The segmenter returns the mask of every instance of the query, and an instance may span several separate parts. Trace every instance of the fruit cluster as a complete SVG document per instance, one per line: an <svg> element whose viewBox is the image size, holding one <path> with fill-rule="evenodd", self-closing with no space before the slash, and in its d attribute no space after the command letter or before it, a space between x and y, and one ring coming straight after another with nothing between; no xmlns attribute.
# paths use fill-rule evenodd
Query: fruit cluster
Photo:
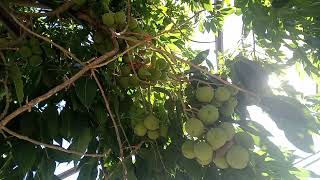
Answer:
<svg viewBox="0 0 320 180"><path fill-rule="evenodd" d="M191 140L188 140L183 143L181 149L184 156L189 159L196 159L199 164L203 165L207 165L212 162L219 168L224 169L229 167L236 169L244 169L248 164L250 159L248 150L253 147L254 144L251 136L244 132L236 132L234 125L229 122L223 122L223 117L229 117L234 113L234 109L237 105L237 100L235 97L237 91L230 87L225 86L221 86L214 89L210 86L205 86L203 87L198 87L196 91L196 99L200 102L205 104L200 108L196 117L189 118L184 125L185 130Z"/></svg>
<svg viewBox="0 0 320 180"><path fill-rule="evenodd" d="M43 61L41 56L43 52L41 48L40 43L39 41L35 39L30 39L32 40L28 40L20 49L19 47L19 54L20 54L22 58L24 58L28 60L29 65L33 66L37 66L41 64L42 62Z"/></svg>
<svg viewBox="0 0 320 180"><path fill-rule="evenodd" d="M139 121L133 124L134 134L141 137L145 136L147 133L147 137L152 140L156 140L157 139L161 136L163 137L167 137L168 129L168 127L166 126L161 126L159 120L153 114L149 114L143 121Z"/></svg>

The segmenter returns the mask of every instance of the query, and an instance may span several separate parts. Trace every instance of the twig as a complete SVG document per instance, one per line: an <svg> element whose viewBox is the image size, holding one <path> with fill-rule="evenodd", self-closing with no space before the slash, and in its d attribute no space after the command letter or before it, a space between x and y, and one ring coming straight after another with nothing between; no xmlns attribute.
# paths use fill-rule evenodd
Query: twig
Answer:
<svg viewBox="0 0 320 180"><path fill-rule="evenodd" d="M120 152L120 160L122 164L125 174L124 176L127 177L127 168L124 162L124 156L122 144L120 135L119 130L117 126L117 124L112 112L109 102L105 94L104 89L99 81L99 80L96 75L94 71L92 70L91 72L97 84L102 96L107 110L109 114L115 129L115 131L117 138L118 143Z"/></svg>
<svg viewBox="0 0 320 180"><path fill-rule="evenodd" d="M51 44L57 48L65 54L69 56L73 59L77 61L79 63L83 65L83 62L75 56L75 55L58 44L57 44L49 39L49 38L42 36L36 33L29 29L24 25L11 13L9 13L9 14L14 21L24 30L30 34Z"/></svg>
<svg viewBox="0 0 320 180"><path fill-rule="evenodd" d="M104 157L108 154L97 154L83 153L71 150L68 150L56 145L52 145L40 142L40 141L35 140L23 135L17 133L8 129L9 128L3 127L1 129L11 135L19 139L24 140L37 145L44 146L44 147L60 151L71 154L73 154L81 156L92 157L97 158Z"/></svg>
<svg viewBox="0 0 320 180"><path fill-rule="evenodd" d="M97 58L89 64L85 66L73 76L69 79L58 85L44 94L28 102L28 103L21 107L17 109L13 112L4 118L0 123L0 129L2 125L3 126L4 126L17 116L31 108L33 106L47 99L58 92L64 89L73 83L78 79L84 74L90 70L92 69L98 64L105 61L107 58L115 56L119 49L119 46L115 38L113 36L112 40L115 47L112 51L107 52L103 55ZM105 63L106 64L110 63L111 62L115 60L113 58Z"/></svg>
<svg viewBox="0 0 320 180"><path fill-rule="evenodd" d="M5 77L3 81L1 81L4 86L5 94L7 95L5 95L6 97L6 101L5 106L3 111L0 115L0 120L1 120L5 117L8 112L8 111L10 104L10 94L9 89L7 83L8 77L8 73L6 70L5 75ZM3 53L0 50L0 54L1 58L2 59L4 64L6 64L6 61Z"/></svg>

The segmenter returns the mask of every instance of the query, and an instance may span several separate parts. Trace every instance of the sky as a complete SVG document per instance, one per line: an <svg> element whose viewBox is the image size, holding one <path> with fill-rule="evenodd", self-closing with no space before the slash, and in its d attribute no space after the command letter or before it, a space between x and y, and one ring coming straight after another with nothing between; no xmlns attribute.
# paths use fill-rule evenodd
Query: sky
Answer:
<svg viewBox="0 0 320 180"><path fill-rule="evenodd" d="M287 140L285 136L283 131L277 128L276 124L272 121L268 115L262 111L262 109L256 106L250 106L248 108L251 118L255 121L263 125L266 129L270 131L273 136L269 139L282 148L293 150L295 155L297 155L303 158L311 155L298 149ZM241 35L241 29L242 25L241 16L232 15L226 19L224 26L224 50L231 52L236 48L237 44L240 39ZM314 95L316 92L316 85L311 79L307 77L301 78L293 66L286 71L286 75L282 79L288 80L289 84L293 86L296 90L303 93L307 95ZM313 156L304 161L300 162L295 165L298 167L303 167L316 173L316 174L320 174L320 153ZM215 60L215 43L195 43L191 42L190 45L193 49L202 50L210 49L208 59L214 62ZM192 38L193 40L202 41L214 41L214 36L210 33L201 33L196 31L196 32ZM73 164L62 163L58 166L56 170L55 174L59 174L64 171L73 167ZM269 86L276 87L280 85L280 79L275 76L271 76L269 82ZM315 152L320 151L320 137L314 137L315 147ZM78 177L78 173L73 174L64 180L74 180ZM292 53L288 51L286 53L288 57L292 56ZM318 160L310 165L308 165L309 163L314 161Z"/></svg>

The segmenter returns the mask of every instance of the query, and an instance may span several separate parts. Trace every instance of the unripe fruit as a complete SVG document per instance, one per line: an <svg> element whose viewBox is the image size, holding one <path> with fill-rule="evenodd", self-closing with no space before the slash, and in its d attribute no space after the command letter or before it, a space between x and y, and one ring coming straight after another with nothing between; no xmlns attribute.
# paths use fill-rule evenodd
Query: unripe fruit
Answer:
<svg viewBox="0 0 320 180"><path fill-rule="evenodd" d="M86 2L86 0L73 0L73 1L76 5L81 6L85 4Z"/></svg>
<svg viewBox="0 0 320 180"><path fill-rule="evenodd" d="M162 72L157 69L151 68L153 69L149 69L150 74L151 72L150 80L152 81L156 81L160 79L162 73L160 73Z"/></svg>
<svg viewBox="0 0 320 180"><path fill-rule="evenodd" d="M224 87L218 87L215 92L215 99L221 102L222 102L226 101L230 98L231 94L228 88Z"/></svg>
<svg viewBox="0 0 320 180"><path fill-rule="evenodd" d="M114 13L106 13L102 15L102 18L103 24L109 27L112 27L114 25L115 21Z"/></svg>
<svg viewBox="0 0 320 180"><path fill-rule="evenodd" d="M139 86L140 82L139 78L135 75L129 77L129 82L130 86L135 87Z"/></svg>
<svg viewBox="0 0 320 180"><path fill-rule="evenodd" d="M147 129L146 128L143 124L144 123L139 123L135 125L134 130L134 134L138 136L143 136L147 133Z"/></svg>
<svg viewBox="0 0 320 180"><path fill-rule="evenodd" d="M186 141L182 144L181 149L183 156L189 159L191 159L195 158L194 147L194 142L189 140Z"/></svg>
<svg viewBox="0 0 320 180"><path fill-rule="evenodd" d="M124 76L129 76L131 72L131 67L129 66L122 66L120 67L121 75Z"/></svg>
<svg viewBox="0 0 320 180"><path fill-rule="evenodd" d="M219 127L223 129L224 129L225 132L227 136L227 141L231 140L234 136L235 134L235 129L232 123L226 122L222 122L224 123L221 123Z"/></svg>
<svg viewBox="0 0 320 180"><path fill-rule="evenodd" d="M219 116L219 114L218 110L215 106L211 105L207 105L203 106L199 111L198 114L199 119L205 124L208 125L214 124L213 123L218 120Z"/></svg>
<svg viewBox="0 0 320 180"><path fill-rule="evenodd" d="M29 60L29 64L32 66L39 66L42 62L42 57L37 55L32 55L34 56L31 56Z"/></svg>
<svg viewBox="0 0 320 180"><path fill-rule="evenodd" d="M33 54L40 55L42 54L42 50L40 46L38 45L33 46L31 47L32 51Z"/></svg>
<svg viewBox="0 0 320 180"><path fill-rule="evenodd" d="M123 11L119 11L115 13L114 16L115 23L118 25L125 24L126 22L126 15Z"/></svg>
<svg viewBox="0 0 320 180"><path fill-rule="evenodd" d="M150 114L144 119L144 123L143 121L145 127L149 130L155 130L159 128L159 121L154 115Z"/></svg>
<svg viewBox="0 0 320 180"><path fill-rule="evenodd" d="M160 135L159 131L157 130L149 130L147 133L148 138L152 140L156 140Z"/></svg>
<svg viewBox="0 0 320 180"><path fill-rule="evenodd" d="M212 87L208 86L203 86L205 87L198 87L196 91L196 97L199 102L205 102L210 103L214 96L214 91Z"/></svg>
<svg viewBox="0 0 320 180"><path fill-rule="evenodd" d="M219 108L220 113L225 116L227 117L232 115L234 112L234 107L229 104L224 104L223 106Z"/></svg>
<svg viewBox="0 0 320 180"><path fill-rule="evenodd" d="M168 65L166 60L161 58L157 60L156 63L156 68L160 70L162 70L166 69Z"/></svg>
<svg viewBox="0 0 320 180"><path fill-rule="evenodd" d="M190 118L185 124L185 130L189 136L190 135L192 137L200 137L204 132L204 126L202 122L198 119L194 118Z"/></svg>
<svg viewBox="0 0 320 180"><path fill-rule="evenodd" d="M229 166L226 161L225 157L218 157L220 158L215 157L213 158L213 162L218 168L223 169L225 169L229 167Z"/></svg>
<svg viewBox="0 0 320 180"><path fill-rule="evenodd" d="M119 79L119 83L121 87L125 89L129 88L129 78L127 77L120 77Z"/></svg>
<svg viewBox="0 0 320 180"><path fill-rule="evenodd" d="M254 148L254 141L251 135L245 132L239 132L234 135L234 140L235 138L236 143L246 148L250 149Z"/></svg>
<svg viewBox="0 0 320 180"><path fill-rule="evenodd" d="M129 25L128 26L130 30L133 30L137 28L138 27L138 23L136 19L132 17L131 18L129 22Z"/></svg>
<svg viewBox="0 0 320 180"><path fill-rule="evenodd" d="M148 79L151 75L151 74L146 67L142 67L138 70L138 74L139 78L143 79L144 80Z"/></svg>
<svg viewBox="0 0 320 180"><path fill-rule="evenodd" d="M223 146L226 143L227 139L227 135L223 129L221 128L212 128L207 132L206 137L206 139L209 144L210 144L213 150L216 150Z"/></svg>
<svg viewBox="0 0 320 180"><path fill-rule="evenodd" d="M25 58L31 57L32 55L32 51L29 47L25 46L24 46L20 48L19 51L20 55Z"/></svg>
<svg viewBox="0 0 320 180"><path fill-rule="evenodd" d="M238 101L237 100L235 97L230 97L228 101L224 103L227 104L229 106L233 107L234 108L238 105Z"/></svg>
<svg viewBox="0 0 320 180"><path fill-rule="evenodd" d="M200 161L198 161L201 165L205 165L209 164L212 161L213 153L211 146L205 142L199 142L194 145L194 149L195 157Z"/></svg>
<svg viewBox="0 0 320 180"><path fill-rule="evenodd" d="M168 134L168 126L160 126L160 136L161 136L165 138L167 138Z"/></svg>
<svg viewBox="0 0 320 180"><path fill-rule="evenodd" d="M249 152L244 148L238 145L233 145L228 151L226 155L226 160L227 162L230 166L231 167L235 169L241 169L245 168L248 164L249 160Z"/></svg>

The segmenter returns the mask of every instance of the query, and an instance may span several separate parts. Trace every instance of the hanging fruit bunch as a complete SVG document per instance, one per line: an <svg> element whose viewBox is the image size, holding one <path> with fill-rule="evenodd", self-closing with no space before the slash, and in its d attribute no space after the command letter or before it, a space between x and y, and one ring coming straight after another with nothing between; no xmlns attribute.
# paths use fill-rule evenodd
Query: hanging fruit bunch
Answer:
<svg viewBox="0 0 320 180"><path fill-rule="evenodd" d="M250 161L250 151L253 147L254 143L252 138L249 134L237 130L233 123L225 120L231 118L238 103L236 96L238 92L235 88L227 85L221 85L213 87L211 85L201 86L197 87L194 95L198 103L197 105L199 108L195 116L189 118L183 126L188 138L182 145L181 150L184 156L189 159L194 159L201 165L207 165L214 163L218 168L223 169L229 168L238 169L242 169L246 168Z"/></svg>

